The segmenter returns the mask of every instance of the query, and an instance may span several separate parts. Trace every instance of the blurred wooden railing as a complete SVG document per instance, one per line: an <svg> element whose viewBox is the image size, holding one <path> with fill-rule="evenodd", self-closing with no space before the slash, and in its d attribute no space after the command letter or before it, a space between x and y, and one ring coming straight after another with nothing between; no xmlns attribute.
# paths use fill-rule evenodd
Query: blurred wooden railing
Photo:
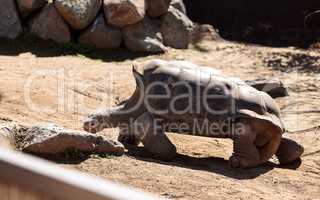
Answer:
<svg viewBox="0 0 320 200"><path fill-rule="evenodd" d="M28 155L0 147L0 199L3 200L142 200L147 199L154 200L159 199L143 192L137 191L131 188L115 184L100 178L87 175L60 167L53 163Z"/></svg>

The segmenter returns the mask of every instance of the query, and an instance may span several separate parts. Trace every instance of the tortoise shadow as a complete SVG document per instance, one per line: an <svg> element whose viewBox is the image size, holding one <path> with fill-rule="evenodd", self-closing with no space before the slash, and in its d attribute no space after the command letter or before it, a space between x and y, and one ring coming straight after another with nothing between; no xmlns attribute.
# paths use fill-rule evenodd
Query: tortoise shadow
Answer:
<svg viewBox="0 0 320 200"><path fill-rule="evenodd" d="M270 171L276 168L282 168L296 170L301 164L301 159L289 165L281 166L271 162L268 162L258 167L250 169L235 169L230 167L228 161L222 158L214 157L194 157L187 155L180 154L178 153L174 160L168 162L155 159L152 154L148 152L142 147L137 147L131 146L126 148L128 149L127 155L135 158L136 159L148 162L152 162L160 164L173 166L190 169L197 170L206 171L219 174L231 178L241 180L249 179L253 179Z"/></svg>

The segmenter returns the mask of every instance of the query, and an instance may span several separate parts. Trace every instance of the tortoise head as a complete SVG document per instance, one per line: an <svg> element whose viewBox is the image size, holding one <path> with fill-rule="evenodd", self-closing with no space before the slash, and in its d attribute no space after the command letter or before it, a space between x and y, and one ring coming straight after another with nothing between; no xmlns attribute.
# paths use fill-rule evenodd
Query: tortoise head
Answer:
<svg viewBox="0 0 320 200"><path fill-rule="evenodd" d="M96 133L102 131L104 129L103 124L104 123L101 123L102 116L97 115L93 114L94 115L90 115L84 120L83 125L83 129L88 132L92 133Z"/></svg>
<svg viewBox="0 0 320 200"><path fill-rule="evenodd" d="M107 109L103 110L99 110L95 113L91 114L84 120L83 125L83 129L88 132L92 133L96 133L101 131L106 128L110 128L114 127L112 122L111 119L112 110L110 109Z"/></svg>

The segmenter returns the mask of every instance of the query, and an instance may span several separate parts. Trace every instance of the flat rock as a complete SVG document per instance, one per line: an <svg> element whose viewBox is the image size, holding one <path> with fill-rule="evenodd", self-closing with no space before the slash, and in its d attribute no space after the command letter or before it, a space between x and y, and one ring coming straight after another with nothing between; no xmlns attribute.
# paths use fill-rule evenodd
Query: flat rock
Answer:
<svg viewBox="0 0 320 200"><path fill-rule="evenodd" d="M95 18L97 16L98 12L100 9L102 4L102 0L55 0L55 6L61 15L68 23L73 29L83 29L87 27Z"/></svg>
<svg viewBox="0 0 320 200"><path fill-rule="evenodd" d="M104 0L104 11L106 19L108 23L109 24L114 25L119 27L123 27L129 25L134 24L140 21L144 18L145 14L145 0Z"/></svg>
<svg viewBox="0 0 320 200"><path fill-rule="evenodd" d="M171 2L171 6L175 8L181 12L185 14L187 14L186 7L183 1L184 0L172 0Z"/></svg>
<svg viewBox="0 0 320 200"><path fill-rule="evenodd" d="M93 46L100 49L114 49L120 47L122 40L122 34L120 29L106 24L104 16L102 14L97 17L97 18L92 25L90 25L87 29L82 32L79 38L79 43L86 44Z"/></svg>
<svg viewBox="0 0 320 200"><path fill-rule="evenodd" d="M25 152L42 155L47 154L58 154L65 153L66 151L71 149L76 150L83 152L96 153L104 153L120 155L124 154L124 148L122 144L116 141L114 141L92 134L80 131L71 130L60 127L54 124L41 124L33 126L26 131L26 136L22 142L21 149Z"/></svg>
<svg viewBox="0 0 320 200"><path fill-rule="evenodd" d="M258 90L261 91L265 92L271 96L272 98L276 98L289 96L289 93L287 87L283 84L281 80L277 79L265 79L261 78L261 79L250 80L246 81L246 83Z"/></svg>
<svg viewBox="0 0 320 200"><path fill-rule="evenodd" d="M149 17L158 17L164 14L168 11L171 1L172 0L146 0L147 6L147 13Z"/></svg>
<svg viewBox="0 0 320 200"><path fill-rule="evenodd" d="M56 42L63 43L70 42L71 38L71 36L70 31L68 26L60 15L56 9L52 4L48 4L43 8L39 14L32 19L31 20L29 24L29 28L31 33L43 39L48 40L52 40Z"/></svg>
<svg viewBox="0 0 320 200"><path fill-rule="evenodd" d="M168 46L179 49L187 49L191 39L190 38L193 28L193 22L184 14L178 10L171 6L170 5L169 11L164 15L162 20L161 31L165 45Z"/></svg>
<svg viewBox="0 0 320 200"><path fill-rule="evenodd" d="M167 49L162 43L162 36L161 36L159 24L157 20L150 20L147 16L144 20L136 24L129 26L125 27L122 31L125 44L126 47L130 50L136 52L142 52L159 53L167 51Z"/></svg>
<svg viewBox="0 0 320 200"><path fill-rule="evenodd" d="M24 18L28 16L33 12L45 6L47 2L46 0L17 0L17 2L18 8L22 17Z"/></svg>
<svg viewBox="0 0 320 200"><path fill-rule="evenodd" d="M18 37L22 32L22 28L21 23L18 12L17 12L14 0L0 0L0 38L14 39Z"/></svg>

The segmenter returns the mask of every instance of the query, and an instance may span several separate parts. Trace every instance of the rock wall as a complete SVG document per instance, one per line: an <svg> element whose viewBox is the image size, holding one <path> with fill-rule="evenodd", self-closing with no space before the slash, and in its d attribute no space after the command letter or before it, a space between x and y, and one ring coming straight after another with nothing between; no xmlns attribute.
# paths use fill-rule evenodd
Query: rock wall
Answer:
<svg viewBox="0 0 320 200"><path fill-rule="evenodd" d="M59 43L75 42L92 46L101 49L113 49L124 47L135 52L161 53L166 51L168 47L177 48L188 48L193 34L194 26L193 22L186 16L184 4L182 0L55 0L48 2L45 0L0 0L1 5L0 10L0 38L14 39L21 35L23 30L45 40L52 40Z"/></svg>

